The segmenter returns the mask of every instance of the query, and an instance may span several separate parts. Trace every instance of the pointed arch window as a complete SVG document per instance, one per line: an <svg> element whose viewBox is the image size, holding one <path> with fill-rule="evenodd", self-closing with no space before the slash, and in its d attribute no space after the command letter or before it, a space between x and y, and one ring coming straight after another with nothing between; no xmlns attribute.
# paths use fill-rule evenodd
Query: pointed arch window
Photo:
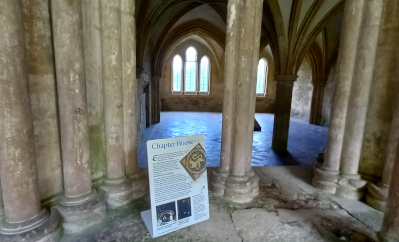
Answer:
<svg viewBox="0 0 399 242"><path fill-rule="evenodd" d="M185 90L186 94L196 94L197 90L197 52L193 47L189 47L186 52L185 74Z"/></svg>
<svg viewBox="0 0 399 242"><path fill-rule="evenodd" d="M200 63L200 94L208 94L209 92L210 74L210 62L208 57L207 56L203 56Z"/></svg>
<svg viewBox="0 0 399 242"><path fill-rule="evenodd" d="M182 89L182 58L178 55L176 55L173 59L172 70L173 68L172 81L173 79L172 92L181 93Z"/></svg>
<svg viewBox="0 0 399 242"><path fill-rule="evenodd" d="M266 92L267 76L267 64L265 60L266 59L260 59L259 63L258 64L257 75L256 94L258 96L265 96Z"/></svg>

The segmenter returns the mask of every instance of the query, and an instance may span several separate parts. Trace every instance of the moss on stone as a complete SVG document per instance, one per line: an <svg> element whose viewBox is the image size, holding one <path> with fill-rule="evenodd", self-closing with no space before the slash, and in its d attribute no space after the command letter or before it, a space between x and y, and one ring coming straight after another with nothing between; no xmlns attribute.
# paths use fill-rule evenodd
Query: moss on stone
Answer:
<svg viewBox="0 0 399 242"><path fill-rule="evenodd" d="M104 133L100 124L98 125L90 125L89 128L90 153L90 161L92 168L92 180L95 181L101 180L105 175L106 173L106 169L105 146Z"/></svg>

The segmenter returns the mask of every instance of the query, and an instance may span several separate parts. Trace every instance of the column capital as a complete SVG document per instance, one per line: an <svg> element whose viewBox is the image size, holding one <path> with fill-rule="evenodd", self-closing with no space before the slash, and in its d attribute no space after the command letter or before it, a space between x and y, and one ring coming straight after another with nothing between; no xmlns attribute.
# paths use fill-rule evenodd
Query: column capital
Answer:
<svg viewBox="0 0 399 242"><path fill-rule="evenodd" d="M276 74L275 79L278 85L291 86L293 86L293 83L297 80L298 76L296 75L277 75Z"/></svg>

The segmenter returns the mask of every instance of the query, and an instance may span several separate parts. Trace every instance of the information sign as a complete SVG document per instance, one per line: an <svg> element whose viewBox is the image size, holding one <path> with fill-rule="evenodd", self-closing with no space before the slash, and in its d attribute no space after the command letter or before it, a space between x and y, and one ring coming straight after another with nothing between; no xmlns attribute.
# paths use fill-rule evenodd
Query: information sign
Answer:
<svg viewBox="0 0 399 242"><path fill-rule="evenodd" d="M189 136L147 141L148 165L151 202L151 209L141 213L142 218L148 229L152 237L157 237L197 223L209 219L209 205L207 175L206 163L205 144L204 135Z"/></svg>

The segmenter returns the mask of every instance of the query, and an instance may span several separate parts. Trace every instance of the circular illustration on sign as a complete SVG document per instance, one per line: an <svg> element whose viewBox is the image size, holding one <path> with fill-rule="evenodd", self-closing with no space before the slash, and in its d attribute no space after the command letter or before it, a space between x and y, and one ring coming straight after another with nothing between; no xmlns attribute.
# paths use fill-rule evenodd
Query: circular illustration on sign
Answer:
<svg viewBox="0 0 399 242"><path fill-rule="evenodd" d="M180 162L192 178L194 181L198 179L202 173L206 170L206 158L205 151L202 146L198 143Z"/></svg>

